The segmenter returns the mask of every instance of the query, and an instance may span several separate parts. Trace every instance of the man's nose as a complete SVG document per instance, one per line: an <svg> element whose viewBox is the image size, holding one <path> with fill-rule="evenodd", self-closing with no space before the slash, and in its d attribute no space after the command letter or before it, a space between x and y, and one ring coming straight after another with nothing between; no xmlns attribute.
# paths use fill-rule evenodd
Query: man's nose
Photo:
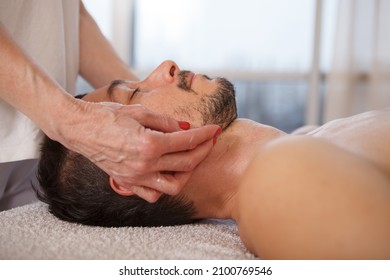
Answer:
<svg viewBox="0 0 390 280"><path fill-rule="evenodd" d="M176 83L178 78L178 74L180 70L178 66L175 62L170 60L167 60L163 62L152 72L150 79L151 78L156 82L164 84L167 84Z"/></svg>

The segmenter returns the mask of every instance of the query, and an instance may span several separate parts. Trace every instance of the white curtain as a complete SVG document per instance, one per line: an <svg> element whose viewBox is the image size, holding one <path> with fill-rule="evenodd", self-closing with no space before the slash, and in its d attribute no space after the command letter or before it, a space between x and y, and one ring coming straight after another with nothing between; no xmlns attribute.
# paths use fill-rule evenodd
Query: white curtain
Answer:
<svg viewBox="0 0 390 280"><path fill-rule="evenodd" d="M352 115L364 111L390 106L390 0L340 0L339 4L332 64L328 79L328 84L325 99L324 121Z"/></svg>

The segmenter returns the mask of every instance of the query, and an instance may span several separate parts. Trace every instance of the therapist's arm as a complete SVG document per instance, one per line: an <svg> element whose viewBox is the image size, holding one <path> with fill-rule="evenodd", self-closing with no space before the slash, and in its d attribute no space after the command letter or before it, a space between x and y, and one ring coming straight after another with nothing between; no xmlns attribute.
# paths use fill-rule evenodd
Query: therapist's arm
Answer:
<svg viewBox="0 0 390 280"><path fill-rule="evenodd" d="M74 98L63 89L52 79L47 74L29 55L20 48L7 31L5 26L0 21L0 98L8 103L34 121L50 137L54 139L59 139L59 134L56 116L66 112L75 111L78 106Z"/></svg>
<svg viewBox="0 0 390 280"><path fill-rule="evenodd" d="M113 80L121 79L124 80L139 80L128 66L127 64L122 61L116 53L111 45L104 36L94 20L85 8L82 2L80 0L80 75L95 88L99 88L108 84Z"/></svg>

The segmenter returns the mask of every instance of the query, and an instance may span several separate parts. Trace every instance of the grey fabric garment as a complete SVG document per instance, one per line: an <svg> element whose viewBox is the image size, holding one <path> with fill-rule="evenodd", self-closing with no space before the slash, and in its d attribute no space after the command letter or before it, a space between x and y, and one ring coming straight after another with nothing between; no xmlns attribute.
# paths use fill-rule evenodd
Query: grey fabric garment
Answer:
<svg viewBox="0 0 390 280"><path fill-rule="evenodd" d="M9 209L38 201L35 191L32 187L32 182L37 188L39 185L36 176L37 167L38 163L38 159L30 159L28 160L24 160L4 163L0 163L0 211Z"/></svg>

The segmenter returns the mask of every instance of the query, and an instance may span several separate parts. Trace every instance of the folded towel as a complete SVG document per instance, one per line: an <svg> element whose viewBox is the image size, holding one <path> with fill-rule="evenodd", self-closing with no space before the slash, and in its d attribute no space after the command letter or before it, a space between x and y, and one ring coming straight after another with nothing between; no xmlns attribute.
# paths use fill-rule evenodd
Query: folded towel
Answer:
<svg viewBox="0 0 390 280"><path fill-rule="evenodd" d="M47 206L41 202L32 204L0 212L0 259L146 259L255 259L254 255L245 248L238 235L236 224L232 221L216 220L205 220L194 224L166 227L138 227L108 228L88 226L61 221L48 212Z"/></svg>

